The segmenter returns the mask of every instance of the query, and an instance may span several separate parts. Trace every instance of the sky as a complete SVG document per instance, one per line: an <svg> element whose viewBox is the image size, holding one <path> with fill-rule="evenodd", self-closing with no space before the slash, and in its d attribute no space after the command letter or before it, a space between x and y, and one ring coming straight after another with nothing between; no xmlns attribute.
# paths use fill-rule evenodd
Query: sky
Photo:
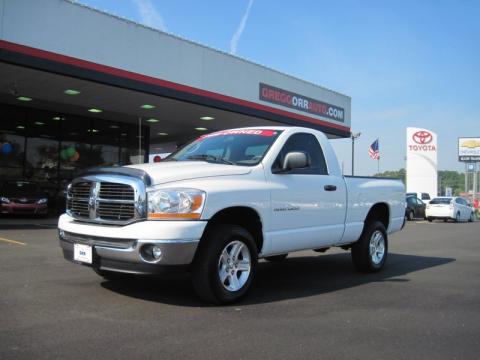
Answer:
<svg viewBox="0 0 480 360"><path fill-rule="evenodd" d="M438 169L464 171L464 165L457 160L458 136L480 136L480 1L474 0L451 1L433 0L412 1L340 0L333 1L231 0L176 1L152 0L80 0L79 2L242 57L312 82L352 97L352 131L362 133L355 143L355 175L371 175L377 171L377 162L368 156L369 145L378 137L380 146L380 171L395 170L405 167L406 126L426 128L438 134ZM351 166L351 139L332 140L332 142L347 175Z"/></svg>

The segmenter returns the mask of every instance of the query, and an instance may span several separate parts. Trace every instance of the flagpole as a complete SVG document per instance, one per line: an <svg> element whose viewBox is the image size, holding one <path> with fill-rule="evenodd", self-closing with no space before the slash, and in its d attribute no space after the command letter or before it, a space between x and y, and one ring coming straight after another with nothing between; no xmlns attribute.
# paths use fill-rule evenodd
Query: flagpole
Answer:
<svg viewBox="0 0 480 360"><path fill-rule="evenodd" d="M380 174L379 168L380 160L380 153L379 151L379 155L377 161L377 173ZM380 151L379 143L379 138L377 139L378 143L378 148Z"/></svg>

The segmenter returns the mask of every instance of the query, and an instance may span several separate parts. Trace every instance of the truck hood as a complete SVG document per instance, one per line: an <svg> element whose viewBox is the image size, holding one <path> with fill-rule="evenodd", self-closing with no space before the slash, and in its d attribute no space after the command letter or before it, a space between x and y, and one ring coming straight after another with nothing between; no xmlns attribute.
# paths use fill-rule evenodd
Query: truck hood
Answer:
<svg viewBox="0 0 480 360"><path fill-rule="evenodd" d="M223 176L236 175L244 175L250 173L251 169L248 167L220 164L214 164L201 161L168 161L168 162L148 164L131 165L127 167L143 170L151 177L152 185L158 185L178 181L202 178Z"/></svg>

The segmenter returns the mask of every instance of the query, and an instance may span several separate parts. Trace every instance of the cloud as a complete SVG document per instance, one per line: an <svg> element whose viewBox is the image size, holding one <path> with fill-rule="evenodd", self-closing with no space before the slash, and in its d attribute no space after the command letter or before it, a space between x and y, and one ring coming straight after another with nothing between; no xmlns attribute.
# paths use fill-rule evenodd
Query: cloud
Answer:
<svg viewBox="0 0 480 360"><path fill-rule="evenodd" d="M163 17L150 0L133 0L134 4L135 4L140 15L141 20L144 25L164 31L166 31L166 26Z"/></svg>
<svg viewBox="0 0 480 360"><path fill-rule="evenodd" d="M230 53L232 54L236 54L238 42L244 30L250 11L251 8L254 0L249 0L246 10L242 18L236 31L232 37L230 43Z"/></svg>

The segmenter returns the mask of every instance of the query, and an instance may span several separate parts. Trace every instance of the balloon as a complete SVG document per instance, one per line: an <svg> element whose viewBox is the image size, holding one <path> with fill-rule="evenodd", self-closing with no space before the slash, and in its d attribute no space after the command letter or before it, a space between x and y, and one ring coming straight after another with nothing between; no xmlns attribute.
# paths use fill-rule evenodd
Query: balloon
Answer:
<svg viewBox="0 0 480 360"><path fill-rule="evenodd" d="M80 157L78 152L74 152L76 153L71 157L70 156L70 161L74 162L77 161L78 161L79 157Z"/></svg>
<svg viewBox="0 0 480 360"><path fill-rule="evenodd" d="M8 155L12 150L12 145L9 143L4 143L2 147L2 152L3 154Z"/></svg>
<svg viewBox="0 0 480 360"><path fill-rule="evenodd" d="M68 156L67 155L66 149L64 149L60 151L60 156L62 160L67 160Z"/></svg>
<svg viewBox="0 0 480 360"><path fill-rule="evenodd" d="M67 157L69 157L69 158L74 156L76 151L74 147L70 147L67 149L66 150Z"/></svg>

